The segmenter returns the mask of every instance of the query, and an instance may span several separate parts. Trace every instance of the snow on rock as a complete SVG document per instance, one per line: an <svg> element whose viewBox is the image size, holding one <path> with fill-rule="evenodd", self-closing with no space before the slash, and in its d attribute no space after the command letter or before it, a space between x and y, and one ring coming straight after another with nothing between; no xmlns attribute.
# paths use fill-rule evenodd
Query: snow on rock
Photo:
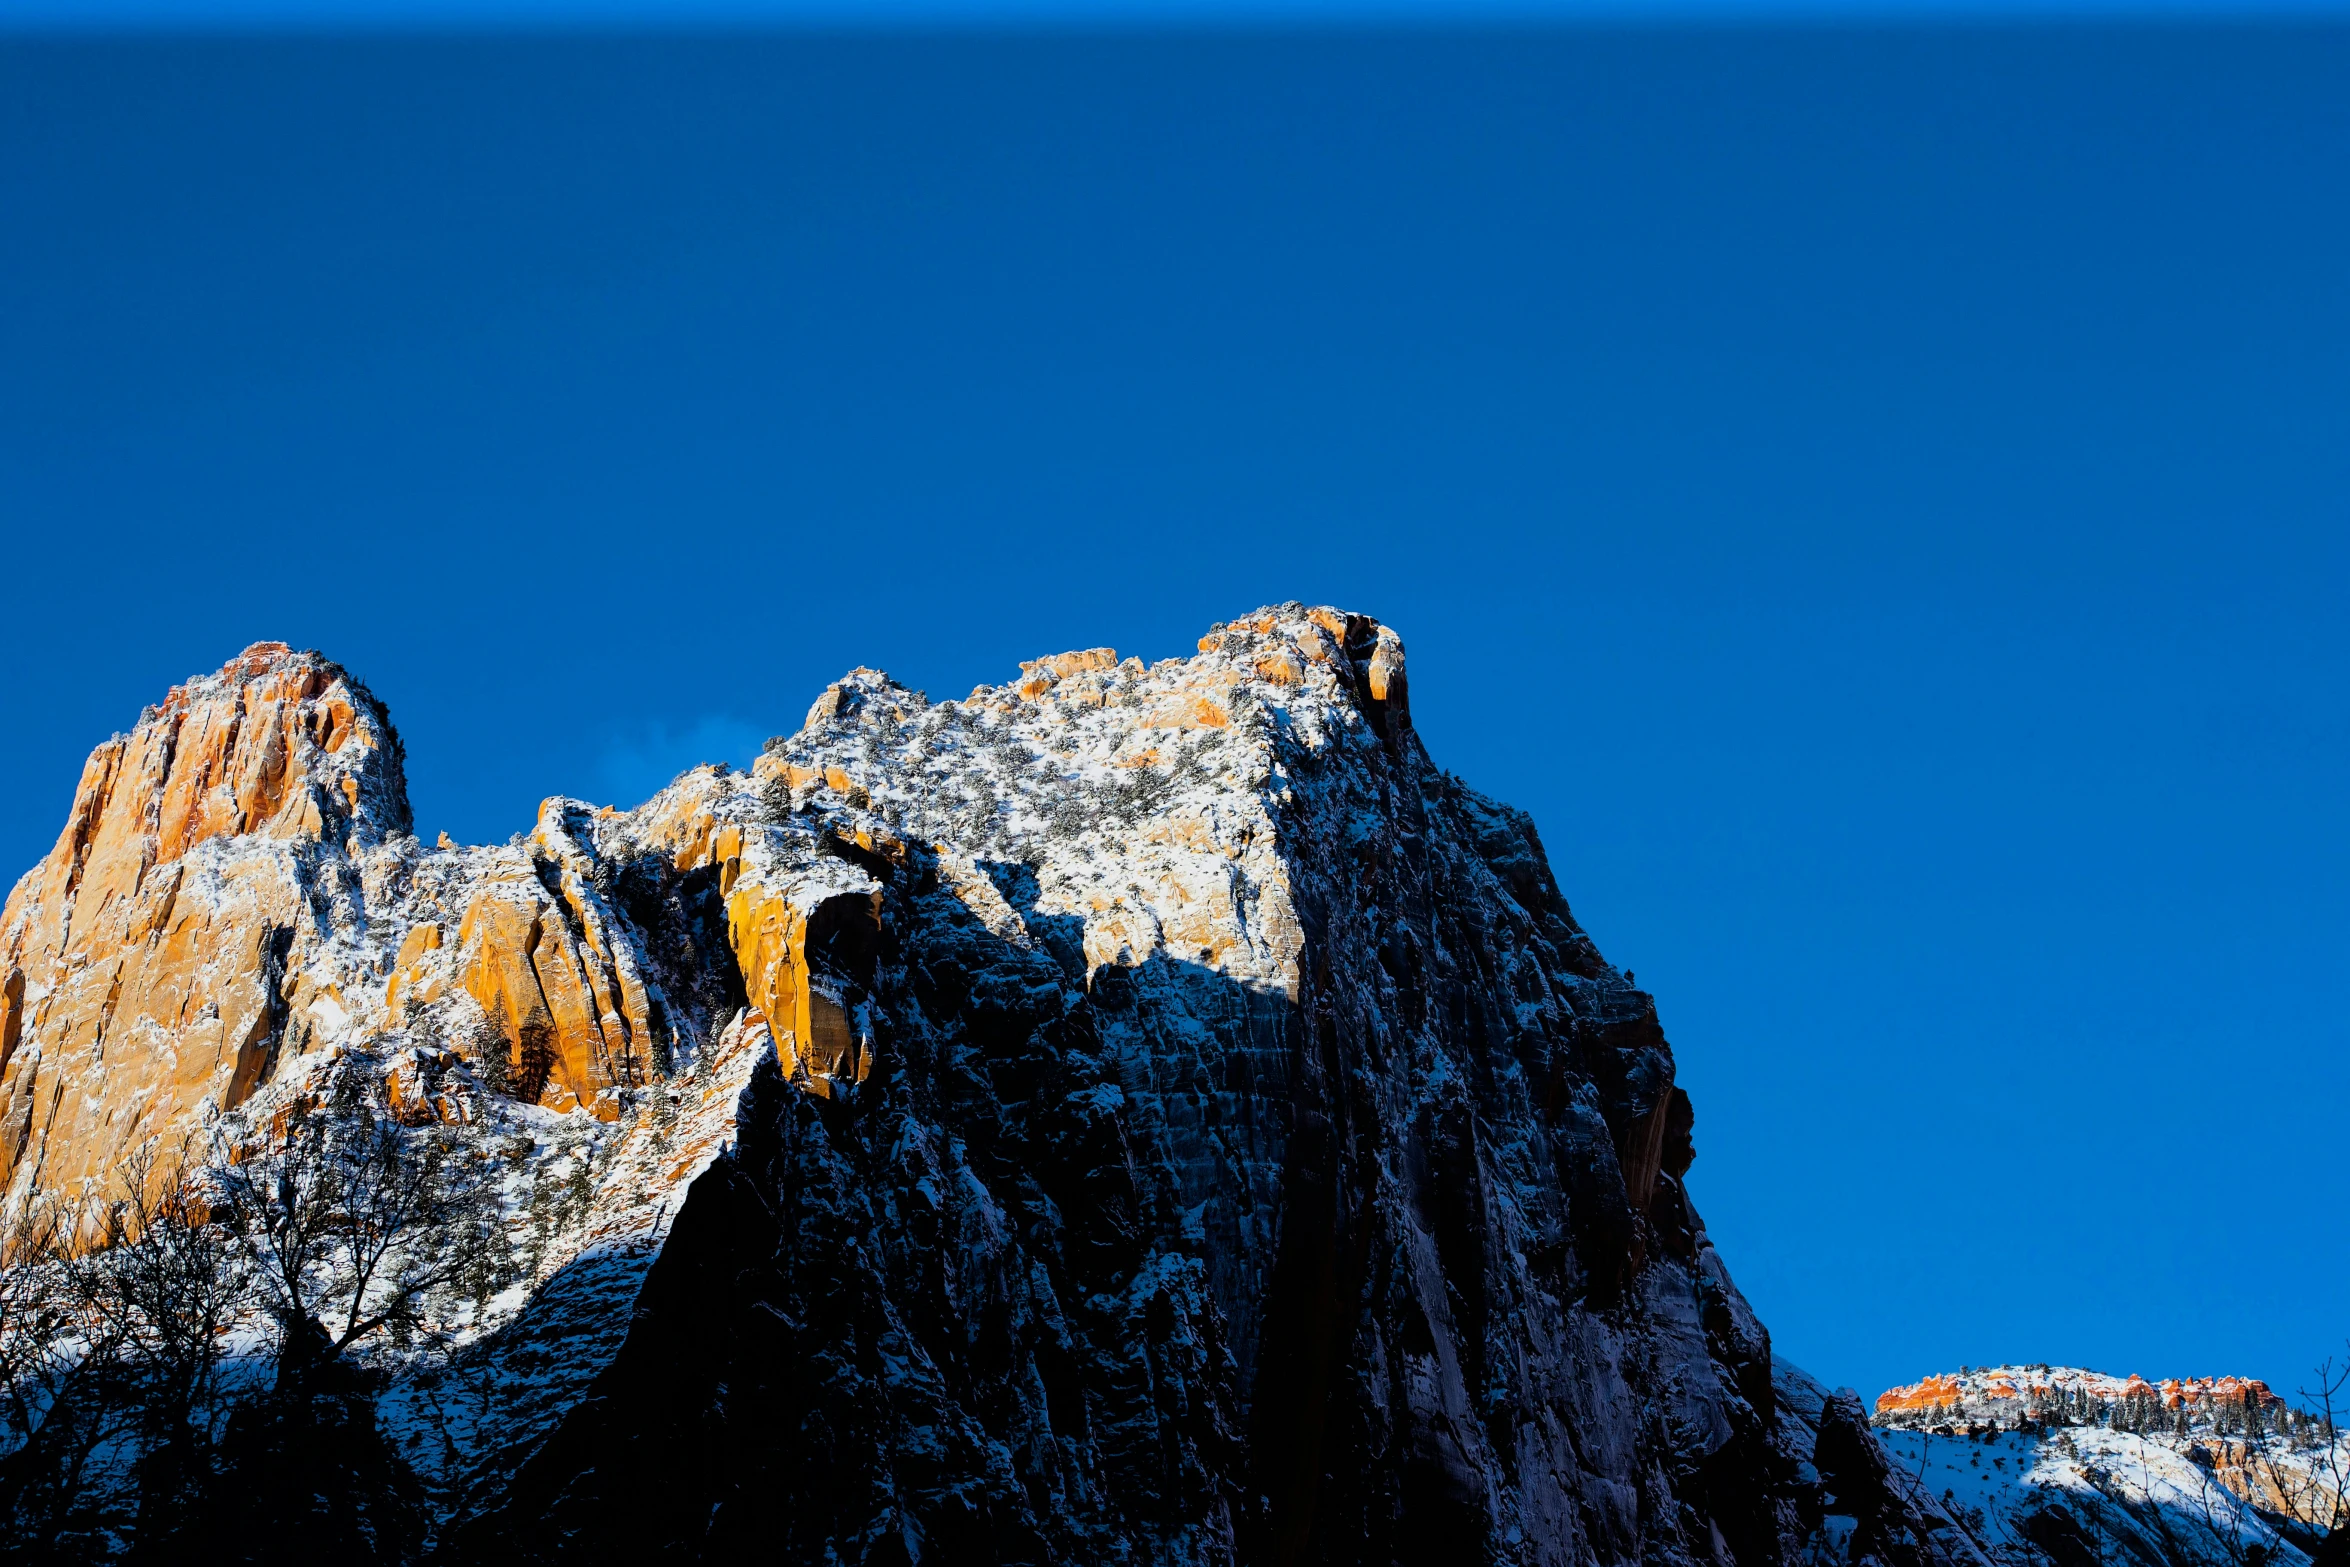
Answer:
<svg viewBox="0 0 2350 1567"><path fill-rule="evenodd" d="M2153 1567L2233 1567L2255 1549L2282 1567L2307 1557L2235 1493L2204 1450L2173 1439L2102 1429L2017 1432L1980 1429L1971 1437L1924 1428L1883 1431L1879 1437L1905 1482L1940 1505L1993 1560L2016 1566L2131 1560Z"/></svg>
<svg viewBox="0 0 2350 1567"><path fill-rule="evenodd" d="M2084 1567L2123 1558L2156 1567L2241 1567L2250 1560L2289 1564L2307 1559L2288 1522L2295 1515L2324 1527L2332 1478L2350 1468L2350 1440L2288 1405L2258 1380L2231 1377L2149 1380L2047 1364L1973 1368L1933 1375L1879 1395L1874 1416L1882 1444L1918 1495L1935 1498L1987 1555L2016 1567Z"/></svg>
<svg viewBox="0 0 2350 1567"><path fill-rule="evenodd" d="M263 642L214 675L191 680L91 754L56 848L17 884L0 913L0 1166L11 1193L103 1186L129 1151L154 1139L175 1137L244 1102L271 1073L286 1042L341 1039L353 1026L345 992L366 982L366 953L350 940L367 922L356 862L406 833L409 824L399 743L380 704L332 663ZM308 962L296 983L287 956L306 937Z"/></svg>
<svg viewBox="0 0 2350 1567"><path fill-rule="evenodd" d="M1530 820L1433 766L1412 727L1403 639L1367 616L1288 603L1212 628L1194 656L1147 665L1105 647L1027 660L1013 680L938 704L873 670L851 670L746 772L699 767L633 810L554 798L506 845L427 847L409 834L398 741L380 704L324 658L263 643L94 754L65 835L0 915L0 1156L12 1198L91 1193L137 1147L241 1158L312 1114L395 1121L421 1157L465 1161L497 1195L464 1270L399 1341L369 1342L379 1424L447 1560L659 1558L1077 1563L1416 1562L1974 1565L1981 1554L1881 1449L1858 1405L1777 1362L1689 1198L1693 1118L1653 1005L1576 925Z"/></svg>
<svg viewBox="0 0 2350 1567"><path fill-rule="evenodd" d="M2279 1409L2283 1402L2261 1381L2228 1376L2147 1381L2139 1376L2115 1377L2083 1369L2045 1365L1963 1368L1961 1372L1929 1375L1916 1384L1889 1389L1876 1399L1876 1415L1889 1420L1936 1415L1970 1420L2046 1419L2058 1407L2121 1406L2125 1412L2155 1408L2184 1413L2194 1422L2209 1424L2248 1405L2261 1412Z"/></svg>

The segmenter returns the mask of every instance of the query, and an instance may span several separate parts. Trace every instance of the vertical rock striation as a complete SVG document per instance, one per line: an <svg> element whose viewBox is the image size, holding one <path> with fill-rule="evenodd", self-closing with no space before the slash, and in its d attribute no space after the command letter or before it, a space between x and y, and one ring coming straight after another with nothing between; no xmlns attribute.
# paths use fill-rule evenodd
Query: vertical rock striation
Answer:
<svg viewBox="0 0 2350 1567"><path fill-rule="evenodd" d="M288 957L298 937L324 944L367 918L349 855L409 829L399 743L380 704L332 663L263 642L214 675L177 687L130 732L103 743L86 763L67 824L51 854L11 892L0 924L0 1165L16 1193L103 1180L131 1150L241 1104L270 1073L290 1035L295 1049L343 1009L331 972L289 989Z"/></svg>

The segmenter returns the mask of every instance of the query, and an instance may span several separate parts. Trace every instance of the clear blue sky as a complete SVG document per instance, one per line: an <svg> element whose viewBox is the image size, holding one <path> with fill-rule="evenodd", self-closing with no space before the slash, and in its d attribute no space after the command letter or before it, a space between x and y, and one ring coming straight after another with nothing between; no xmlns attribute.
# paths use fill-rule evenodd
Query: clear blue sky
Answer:
<svg viewBox="0 0 2350 1567"><path fill-rule="evenodd" d="M327 649L387 697L407 737L420 831L503 839L558 790L630 802L694 759L745 756L850 664L951 694L1070 645L1176 654L1210 622L1269 600L1335 601L1388 618L1410 642L1416 714L1439 761L1535 813L1578 913L1658 998L1699 1112L1695 1196L1786 1353L1864 1390L1962 1362L2050 1358L2151 1375L2243 1371L2286 1384L2350 1332L2349 951L2350 33L2328 24L1453 29L1413 29L818 35L0 39L1 858L13 876L53 840L85 751L172 683L265 636Z"/></svg>

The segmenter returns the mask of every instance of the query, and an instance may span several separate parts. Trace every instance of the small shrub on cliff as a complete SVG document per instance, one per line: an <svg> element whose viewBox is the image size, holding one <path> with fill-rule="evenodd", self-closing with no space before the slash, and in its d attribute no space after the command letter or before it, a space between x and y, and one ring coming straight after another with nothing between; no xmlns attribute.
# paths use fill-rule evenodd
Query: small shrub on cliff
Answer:
<svg viewBox="0 0 2350 1567"><path fill-rule="evenodd" d="M575 1152L565 1183L563 1204L568 1222L574 1224L583 1221L595 1195L591 1149L584 1147Z"/></svg>
<svg viewBox="0 0 2350 1567"><path fill-rule="evenodd" d="M1073 785L1057 795L1048 811L1046 821L1047 837L1057 840L1069 840L1080 836L1092 823L1093 812L1082 788Z"/></svg>
<svg viewBox="0 0 2350 1567"><path fill-rule="evenodd" d="M490 1092L502 1096L510 1096L511 1075L509 1061L510 1045L504 1034L485 1018L472 1031L468 1052L476 1075Z"/></svg>
<svg viewBox="0 0 2350 1567"><path fill-rule="evenodd" d="M459 1247L466 1260L457 1288L472 1302L477 1313L486 1310L490 1300L514 1281L518 1273L502 1205L495 1192L484 1185L483 1200L471 1206Z"/></svg>

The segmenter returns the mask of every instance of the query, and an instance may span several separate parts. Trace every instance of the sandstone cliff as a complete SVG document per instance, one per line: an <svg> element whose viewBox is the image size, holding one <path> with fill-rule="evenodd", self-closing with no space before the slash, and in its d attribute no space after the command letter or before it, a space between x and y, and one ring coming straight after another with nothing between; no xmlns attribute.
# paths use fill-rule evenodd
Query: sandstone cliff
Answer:
<svg viewBox="0 0 2350 1567"><path fill-rule="evenodd" d="M1865 1420L1775 1360L1689 1198L1693 1114L1653 1007L1574 922L1529 819L1435 768L1413 730L1403 641L1365 616L1285 604L1215 628L1192 657L1147 666L1103 648L1027 662L1016 681L937 704L873 671L851 671L749 773L697 768L633 811L554 799L506 846L425 846L410 835L397 740L381 703L322 658L266 643L183 688L93 755L64 835L0 916L0 1128L10 1201L101 1192L124 1158L164 1143L233 1163L312 1113L399 1124L419 1156L477 1168L499 1200L472 1267L367 1356L373 1413L441 1558L1107 1562L1939 1563L1976 1559L1928 1500L1896 1493ZM250 1325L238 1351L265 1362L270 1334Z"/></svg>
<svg viewBox="0 0 2350 1567"><path fill-rule="evenodd" d="M2208 1427L2251 1411L2257 1416L2282 1411L2284 1404L2263 1381L2233 1377L2165 1378L2153 1383L2139 1376L2115 1377L2081 1369L2043 1364L1962 1370L1927 1376L1915 1384L1888 1389L1876 1399L1875 1414L1884 1423L2001 1423L2012 1428L2020 1422L2046 1424L2084 1422L2099 1411L2101 1423L2115 1423L2114 1416L2143 1425L2148 1415L2158 1414L2166 1427L2182 1416L2196 1427Z"/></svg>
<svg viewBox="0 0 2350 1567"><path fill-rule="evenodd" d="M2154 1567L2234 1567L2340 1561L2350 1552L2350 1440L2324 1413L2289 1405L2260 1381L2230 1376L2149 1380L2044 1364L1961 1369L1888 1390L1875 1403L1883 1444L1923 1494L1944 1498L1946 1511L1995 1561L2020 1567L2091 1567L2120 1559Z"/></svg>

